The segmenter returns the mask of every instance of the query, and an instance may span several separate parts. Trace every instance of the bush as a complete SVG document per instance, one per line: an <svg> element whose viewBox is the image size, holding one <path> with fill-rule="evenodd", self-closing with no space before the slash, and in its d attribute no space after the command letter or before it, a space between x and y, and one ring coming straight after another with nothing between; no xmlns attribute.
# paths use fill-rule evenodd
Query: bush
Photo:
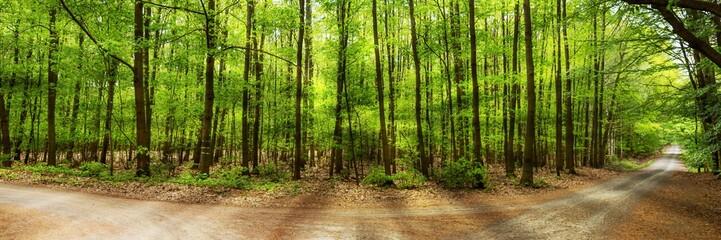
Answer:
<svg viewBox="0 0 721 240"><path fill-rule="evenodd" d="M417 170L412 168L405 171L399 172L391 177L393 182L397 188L404 189L409 189L416 188L422 185L427 179Z"/></svg>
<svg viewBox="0 0 721 240"><path fill-rule="evenodd" d="M80 173L79 175L85 177L99 177L105 173L108 169L107 169L106 165L99 162L88 162L84 163L79 167Z"/></svg>
<svg viewBox="0 0 721 240"><path fill-rule="evenodd" d="M259 175L271 182L278 183L284 182L289 180L291 176L290 173L286 172L283 168L278 166L273 163L269 163L265 166L260 166L258 167L258 171Z"/></svg>
<svg viewBox="0 0 721 240"><path fill-rule="evenodd" d="M442 169L442 180L446 187L453 188L484 188L487 180L486 175L486 170L480 162L472 161L464 159L461 159L455 162L451 161Z"/></svg>
<svg viewBox="0 0 721 240"><path fill-rule="evenodd" d="M40 164L22 166L20 169L25 171L42 174L59 175L66 175L79 176L81 171L74 169L70 169L64 165L52 166L47 166L46 163L38 163Z"/></svg>
<svg viewBox="0 0 721 240"><path fill-rule="evenodd" d="M18 175L10 170L0 169L0 179L13 180L18 178Z"/></svg>
<svg viewBox="0 0 721 240"><path fill-rule="evenodd" d="M394 184L393 179L393 177L389 176L386 175L384 169L379 167L372 167L370 173L367 175L365 177L362 181L363 184L373 185L380 186L388 186Z"/></svg>

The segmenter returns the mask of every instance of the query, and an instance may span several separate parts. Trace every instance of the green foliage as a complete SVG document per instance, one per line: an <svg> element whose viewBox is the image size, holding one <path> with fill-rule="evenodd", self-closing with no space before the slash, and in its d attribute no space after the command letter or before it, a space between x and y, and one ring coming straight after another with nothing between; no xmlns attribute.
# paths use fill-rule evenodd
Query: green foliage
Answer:
<svg viewBox="0 0 721 240"><path fill-rule="evenodd" d="M689 144L684 147L685 152L681 157L686 167L690 170L697 170L701 168L705 168L713 165L713 159L711 158L712 154L709 150L709 148L700 148L693 144Z"/></svg>
<svg viewBox="0 0 721 240"><path fill-rule="evenodd" d="M607 167L612 169L616 169L624 171L633 171L644 168L649 166L654 162L651 160L649 160L643 163L639 164L637 160L633 159L623 159L621 160L612 160L609 162Z"/></svg>
<svg viewBox="0 0 721 240"><path fill-rule="evenodd" d="M442 181L444 185L450 188L483 188L487 182L486 169L480 162L467 160L463 158L455 162L449 161L442 171Z"/></svg>
<svg viewBox="0 0 721 240"><path fill-rule="evenodd" d="M265 179L271 182L278 183L285 182L289 180L291 176L290 173L286 172L282 167L278 166L273 163L269 163L265 166L259 166L258 168L258 172L260 176L261 176Z"/></svg>
<svg viewBox="0 0 721 240"><path fill-rule="evenodd" d="M373 166L375 167L372 167L370 172L362 181L363 184L373 185L380 186L388 186L393 184L393 180L392 176L387 176L383 168Z"/></svg>
<svg viewBox="0 0 721 240"><path fill-rule="evenodd" d="M108 167L103 164L99 162L86 162L81 165L79 169L80 171L80 176L89 177L99 177L104 174L108 173Z"/></svg>
<svg viewBox="0 0 721 240"><path fill-rule="evenodd" d="M17 173L13 172L10 170L4 169L0 169L0 179L13 180L18 178L18 177Z"/></svg>
<svg viewBox="0 0 721 240"><path fill-rule="evenodd" d="M372 167L370 172L362 181L363 184L374 185L383 187L384 186L389 186L393 185L397 188L402 189L411 189L419 187L426 181L426 178L417 170L413 168L409 168L406 170L397 172L395 175L389 176L385 174L384 168L375 166Z"/></svg>
<svg viewBox="0 0 721 240"><path fill-rule="evenodd" d="M79 176L83 173L80 170L68 168L66 165L61 164L57 166L48 166L44 163L38 163L40 164L21 166L21 170L44 175L62 175Z"/></svg>
<svg viewBox="0 0 721 240"><path fill-rule="evenodd" d="M404 171L401 171L392 176L392 180L396 187L400 189L411 189L419 187L427 180L418 170L412 168Z"/></svg>
<svg viewBox="0 0 721 240"><path fill-rule="evenodd" d="M533 184L533 188L542 188L548 185L549 183L544 180L546 179L540 178L539 178L535 180Z"/></svg>

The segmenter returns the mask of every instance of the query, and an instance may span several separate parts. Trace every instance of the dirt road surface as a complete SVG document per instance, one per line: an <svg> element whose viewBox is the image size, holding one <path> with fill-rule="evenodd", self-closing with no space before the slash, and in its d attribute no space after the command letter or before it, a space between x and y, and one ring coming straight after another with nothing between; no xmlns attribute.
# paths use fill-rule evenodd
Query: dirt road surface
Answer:
<svg viewBox="0 0 721 240"><path fill-rule="evenodd" d="M123 199L59 190L8 184L0 184L0 239L286 239L607 239L608 230L627 214L647 193L662 185L671 173L683 167L677 159L680 149L672 146L649 167L632 174L621 177L538 204L522 204L512 205L496 202L485 204L468 205L460 203L443 206L409 207L394 203L383 207L354 209L318 208L248 208L214 205L195 205Z"/></svg>

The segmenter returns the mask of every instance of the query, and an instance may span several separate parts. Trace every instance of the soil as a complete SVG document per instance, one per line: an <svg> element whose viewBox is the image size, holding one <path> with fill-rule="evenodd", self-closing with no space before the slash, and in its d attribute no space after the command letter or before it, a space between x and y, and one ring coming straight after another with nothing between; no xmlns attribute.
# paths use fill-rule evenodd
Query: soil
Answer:
<svg viewBox="0 0 721 240"><path fill-rule="evenodd" d="M673 173L664 185L646 195L641 202L614 227L609 236L616 239L718 239L721 234L721 200L721 184L718 178L709 173L696 174L684 170Z"/></svg>
<svg viewBox="0 0 721 240"><path fill-rule="evenodd" d="M452 191L430 185L414 190L386 189L333 181L327 185L300 181L293 195L284 190L266 192L260 198L255 191L226 191L218 194L218 189L193 188L186 191L168 191L121 188L131 192L169 196L168 192L188 192L206 197L211 196L213 200L188 205L189 197L176 197L175 202L159 201L152 196L145 200L117 198L118 192L105 192L101 186L96 194L85 185L54 185L50 188L18 183L0 183L0 239L247 239L306 239L310 238L333 239L569 239L674 239L714 237L721 232L713 223L719 221L720 204L715 202L721 189L717 181L704 175L695 175L683 172L674 149L657 158L649 168L630 174L617 173L606 175L586 172L577 177L548 178L545 187L538 189L516 188L501 181L492 190L476 191ZM161 186L167 188L174 188L179 186Z"/></svg>

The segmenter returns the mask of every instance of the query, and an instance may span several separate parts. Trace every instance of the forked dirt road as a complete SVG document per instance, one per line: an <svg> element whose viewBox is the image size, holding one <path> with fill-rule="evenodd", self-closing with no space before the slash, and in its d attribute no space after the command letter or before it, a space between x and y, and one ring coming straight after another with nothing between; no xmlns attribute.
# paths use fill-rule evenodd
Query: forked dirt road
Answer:
<svg viewBox="0 0 721 240"><path fill-rule="evenodd" d="M618 178L538 204L519 204L513 206L496 202L471 206L462 204L413 208L392 204L379 208L345 209L323 208L247 208L213 205L193 205L122 199L74 192L8 184L0 184L0 239L258 239L549 239L605 239L609 228L614 226L646 193L663 184L671 173L682 168L677 159L680 149L672 146L649 167L635 173Z"/></svg>

